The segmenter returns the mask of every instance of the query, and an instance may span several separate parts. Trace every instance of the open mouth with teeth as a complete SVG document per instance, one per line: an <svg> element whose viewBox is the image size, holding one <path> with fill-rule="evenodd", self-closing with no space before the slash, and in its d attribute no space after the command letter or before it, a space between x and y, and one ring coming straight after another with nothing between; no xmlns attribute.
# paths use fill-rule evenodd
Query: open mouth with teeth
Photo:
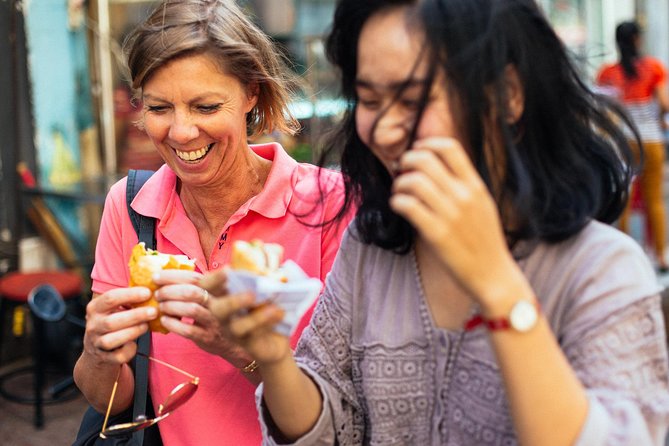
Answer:
<svg viewBox="0 0 669 446"><path fill-rule="evenodd" d="M200 160L205 157L209 150L213 147L213 143L208 145L197 150L191 151L180 151L175 149L176 155L181 159L187 162L196 162Z"/></svg>

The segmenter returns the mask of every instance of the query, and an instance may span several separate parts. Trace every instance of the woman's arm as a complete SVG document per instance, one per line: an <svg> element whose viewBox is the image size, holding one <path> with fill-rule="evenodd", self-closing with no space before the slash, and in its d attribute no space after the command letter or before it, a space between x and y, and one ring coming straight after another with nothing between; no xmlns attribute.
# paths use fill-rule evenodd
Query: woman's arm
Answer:
<svg viewBox="0 0 669 446"><path fill-rule="evenodd" d="M295 440L303 436L314 427L322 411L323 400L318 389L313 381L303 372L297 366L291 354L283 360L273 364L259 363L263 381L263 399L272 417L273 423L287 440Z"/></svg>
<svg viewBox="0 0 669 446"><path fill-rule="evenodd" d="M532 287L509 252L499 218L500 211L460 144L455 139L433 138L416 141L412 150L405 153L401 161L402 174L394 181L391 207L410 221L419 232L419 241L424 240L443 269L448 271L475 301L486 319L508 319L511 310L518 301L536 302L536 297ZM522 332L511 329L493 330L489 334L504 381L512 416L520 444L571 445L578 439L590 415L588 394L575 369L567 358L544 316L540 316L537 323L528 331ZM655 282L648 264L635 260L643 257L642 252L632 252L631 240L611 238L607 244L624 248L605 259L599 257L580 263L583 268L601 264L600 274L593 274L592 269L573 273L585 276L580 291L570 291L569 299L575 303L583 298L586 291L598 290L600 299L626 299L627 305L640 297L639 290L648 289L646 285L633 285L637 279L643 284ZM617 400L612 405L625 401L627 389L619 383L607 382L608 388ZM612 358L624 358L625 344L611 350ZM635 401L628 412L643 420L640 405ZM663 381L657 380L654 385L657 391L666 387L666 375ZM635 278L617 286L615 276ZM576 262L572 252L566 262ZM638 436L648 438L646 433L637 431ZM623 296L621 290L632 290ZM576 314L569 317L576 319L582 316ZM612 259L624 260L613 264ZM605 311L600 317L608 317Z"/></svg>
<svg viewBox="0 0 669 446"><path fill-rule="evenodd" d="M489 335L499 364L508 399L513 420L520 444L563 445L572 445L579 436L588 414L588 400L585 390L557 342L545 317L540 315L538 322L530 331L524 333L509 329L489 331ZM519 270L519 277L505 285L499 284L500 295L486 311L486 318L497 319L507 319L511 308L518 299L523 299L533 302L536 298Z"/></svg>
<svg viewBox="0 0 669 446"><path fill-rule="evenodd" d="M94 409L101 413L105 413L107 409L109 400L115 380L118 374L119 383L111 413L116 414L128 408L133 403L134 389L134 376L132 370L127 364L117 365L97 362L93 356L83 352L75 365L73 374L76 385Z"/></svg>
<svg viewBox="0 0 669 446"><path fill-rule="evenodd" d="M129 256L124 249L128 243L128 237L136 237L131 225L128 225L130 233L124 233L122 220L129 219L125 200L126 178L112 186L105 201L95 253L95 264L92 274L94 293L86 308L86 324L84 336L83 351L74 368L74 378L77 385L94 408L102 413L106 410L113 385L118 374L119 384L115 400L114 413L120 412L132 403L134 391L134 378L131 368L127 365L136 354L136 339L148 330L148 321L158 316L152 307L131 308L133 304L140 303L151 297L148 289L139 287L127 288L129 282L127 264Z"/></svg>
<svg viewBox="0 0 669 446"><path fill-rule="evenodd" d="M83 352L75 365L73 375L77 385L92 406L100 412L106 411L111 391L117 376L119 382L112 413L117 413L129 407L133 400L134 388L134 375L128 364L136 354L136 339L148 329L148 321L154 319L157 315L155 308L147 307L124 309L134 303L144 302L150 295L149 289L136 287L123 289L119 288L100 295L95 294L87 306L86 323Z"/></svg>
<svg viewBox="0 0 669 446"><path fill-rule="evenodd" d="M246 293L211 299L210 311L246 351L253 356L259 366L258 370L261 375L264 387L263 396L275 424L285 438L292 440L299 438L310 430L315 424L321 412L322 398L316 386L298 367L293 358L287 337L273 331L273 327L283 318L283 311L275 305L270 304L254 310L244 317L237 316L240 310L253 308L255 299L251 294ZM210 279L212 274L205 278Z"/></svg>

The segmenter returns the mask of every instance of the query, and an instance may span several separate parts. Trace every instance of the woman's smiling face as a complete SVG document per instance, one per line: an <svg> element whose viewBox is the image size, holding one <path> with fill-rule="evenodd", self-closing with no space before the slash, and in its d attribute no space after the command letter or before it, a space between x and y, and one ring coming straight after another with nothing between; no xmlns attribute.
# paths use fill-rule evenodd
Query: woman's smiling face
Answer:
<svg viewBox="0 0 669 446"><path fill-rule="evenodd" d="M230 171L241 150L247 150L247 132L246 115L256 104L257 96L251 94L249 89L236 78L225 73L211 56L203 53L174 59L155 71L142 88L144 111L143 125L148 135L166 162L185 184L205 184Z"/></svg>
<svg viewBox="0 0 669 446"><path fill-rule="evenodd" d="M411 29L407 22L405 6L381 11L369 18L362 29L358 44L356 83L357 104L356 109L356 128L359 136L392 175L396 174L398 160L407 148L428 76L428 67L425 58L421 58L422 34ZM442 75L437 75L429 94L416 134L417 139L433 136L458 137L444 84Z"/></svg>

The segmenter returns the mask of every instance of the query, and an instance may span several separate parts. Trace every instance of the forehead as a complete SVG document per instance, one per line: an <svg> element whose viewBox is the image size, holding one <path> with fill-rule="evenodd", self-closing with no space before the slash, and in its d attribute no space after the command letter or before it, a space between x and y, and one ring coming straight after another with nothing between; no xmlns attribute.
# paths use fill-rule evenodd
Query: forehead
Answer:
<svg viewBox="0 0 669 446"><path fill-rule="evenodd" d="M410 79L423 78L427 70L426 64L422 62L416 65L421 53L422 34L416 30L411 28L406 17L407 7L397 7L379 12L369 18L362 28L358 43L356 80L382 87L390 87Z"/></svg>
<svg viewBox="0 0 669 446"><path fill-rule="evenodd" d="M188 91L213 90L224 90L242 86L237 78L228 74L223 70L214 56L206 53L199 54L189 54L171 60L155 70L143 85L143 94L158 94L162 95L169 91L177 89L184 92Z"/></svg>

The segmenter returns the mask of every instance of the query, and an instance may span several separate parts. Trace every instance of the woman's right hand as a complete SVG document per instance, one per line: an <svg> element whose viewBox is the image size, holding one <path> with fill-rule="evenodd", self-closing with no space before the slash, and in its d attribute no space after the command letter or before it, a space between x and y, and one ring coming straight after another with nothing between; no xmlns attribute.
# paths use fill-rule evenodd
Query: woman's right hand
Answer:
<svg viewBox="0 0 669 446"><path fill-rule="evenodd" d="M127 364L135 356L137 349L136 339L148 330L148 322L158 316L154 307L141 307L133 308L133 304L144 302L150 297L150 289L142 287L114 289L100 295L95 294L86 307L86 324L83 344L83 351L74 368L73 375L77 385L92 406L102 414L106 411L112 388L117 378L119 384L111 413L117 413L132 404L134 389L134 378L132 370Z"/></svg>
<svg viewBox="0 0 669 446"><path fill-rule="evenodd" d="M225 274L219 270L205 275L199 285L208 290L212 298L209 303L209 309L232 340L236 342L255 360L259 367L258 371L263 381L263 398L279 431L288 439L297 439L313 428L317 421L323 404L322 396L316 385L297 365L292 355L288 338L276 332L274 328L284 317L284 310L272 303L264 303L258 306L252 293L227 294L225 287Z"/></svg>
<svg viewBox="0 0 669 446"><path fill-rule="evenodd" d="M261 366L276 363L292 354L288 338L276 332L273 328L284 318L284 312L279 306L269 303L258 306L252 293L228 294L220 290L225 290L225 285L219 282L226 280L224 274L214 272L206 275L202 280L200 286L208 290L212 298L209 303L209 308L211 312L219 321L221 327L231 339L239 345Z"/></svg>
<svg viewBox="0 0 669 446"><path fill-rule="evenodd" d="M84 339L84 355L88 355L99 364L106 363L121 364L129 362L136 354L136 339L148 330L148 322L157 317L157 310L151 306L133 308L133 304L138 304L150 299L150 289L143 287L130 287L113 289L101 295L95 295L86 308L86 325Z"/></svg>

